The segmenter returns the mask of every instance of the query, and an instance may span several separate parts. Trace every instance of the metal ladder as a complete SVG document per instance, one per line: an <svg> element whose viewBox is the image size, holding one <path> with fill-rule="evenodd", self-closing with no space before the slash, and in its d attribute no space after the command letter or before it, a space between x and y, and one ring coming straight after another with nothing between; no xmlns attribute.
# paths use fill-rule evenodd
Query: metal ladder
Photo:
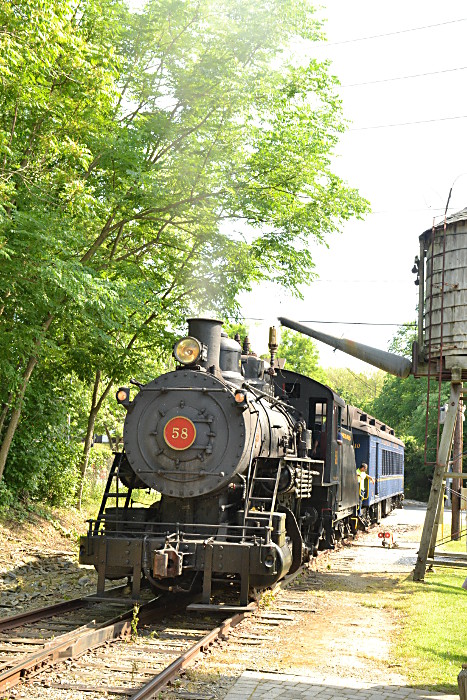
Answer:
<svg viewBox="0 0 467 700"><path fill-rule="evenodd" d="M126 458L124 452L114 453L114 459L111 467L97 518L94 524L93 535L95 536L108 534L103 531L99 533L101 525L105 525L105 509L113 505L117 508L115 518L112 522L117 532L120 519L120 511L125 510L129 507L136 477L132 475L129 487L122 491L122 487L119 481L120 473ZM105 592L106 569L107 569L108 536L98 536L96 544L98 555L98 562L97 571L98 575L97 590L94 600L111 600ZM140 596L141 580L142 542L139 542L136 548L131 547L131 555L132 575L127 577L129 583L131 579L131 600L138 601Z"/></svg>
<svg viewBox="0 0 467 700"><path fill-rule="evenodd" d="M256 521L261 520L263 527L267 527L270 531L272 527L272 520L278 489L281 472L281 465L277 470L275 477L267 477L257 476L257 460L252 466L252 472L249 481L248 495L245 504L243 524L245 529L252 525ZM271 494L267 495L258 495L258 491L261 494L261 484L268 484L273 487ZM262 510L251 510L259 506Z"/></svg>
<svg viewBox="0 0 467 700"><path fill-rule="evenodd" d="M123 508L128 508L133 488L131 484L127 491L121 491L119 476L120 470L124 457L124 452L114 453L114 459L109 473L99 511L94 526L94 534L97 535L100 527L104 518L105 509L110 505L114 505L117 509L120 508L123 500ZM118 512L115 520L118 521Z"/></svg>

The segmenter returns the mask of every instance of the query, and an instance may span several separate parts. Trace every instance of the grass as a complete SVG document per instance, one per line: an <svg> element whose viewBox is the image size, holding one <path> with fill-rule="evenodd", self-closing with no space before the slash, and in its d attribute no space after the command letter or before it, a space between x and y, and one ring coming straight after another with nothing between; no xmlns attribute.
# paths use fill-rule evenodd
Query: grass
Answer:
<svg viewBox="0 0 467 700"><path fill-rule="evenodd" d="M396 616L396 634L392 640L391 653L387 663L389 668L398 668L407 679L409 686L427 688L457 694L457 677L463 663L467 663L467 591L461 587L467 575L467 569L457 569L437 566L435 571L426 573L425 583L414 583L411 574L405 578L395 575L362 574L357 576L335 572L326 573L326 596L333 590L351 594L355 603L366 609L383 609L394 612Z"/></svg>
<svg viewBox="0 0 467 700"><path fill-rule="evenodd" d="M399 613L401 625L394 647L394 651L397 661L401 663L411 685L435 688L457 693L457 676L467 658L467 628L465 621L467 614L467 591L461 587L466 577L467 571L449 568L437 567L436 571L427 573L425 583L414 583L409 577L396 588L394 599L396 609Z"/></svg>
<svg viewBox="0 0 467 700"><path fill-rule="evenodd" d="M442 552L463 553L467 553L467 545L465 536L459 540L455 541L450 541L436 548L438 551Z"/></svg>

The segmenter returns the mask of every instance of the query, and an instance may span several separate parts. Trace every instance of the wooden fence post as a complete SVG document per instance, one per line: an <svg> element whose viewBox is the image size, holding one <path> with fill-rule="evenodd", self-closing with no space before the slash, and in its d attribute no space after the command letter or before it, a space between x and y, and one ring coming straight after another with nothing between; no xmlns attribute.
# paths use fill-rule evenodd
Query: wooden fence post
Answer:
<svg viewBox="0 0 467 700"><path fill-rule="evenodd" d="M458 676L458 685L460 700L467 700L467 664L462 664L462 669Z"/></svg>

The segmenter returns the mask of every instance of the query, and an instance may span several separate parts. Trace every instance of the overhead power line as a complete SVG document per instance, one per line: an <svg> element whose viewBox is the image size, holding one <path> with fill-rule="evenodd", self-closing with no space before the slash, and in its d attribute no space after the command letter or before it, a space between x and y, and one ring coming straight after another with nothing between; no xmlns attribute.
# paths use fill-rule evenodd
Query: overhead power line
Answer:
<svg viewBox="0 0 467 700"><path fill-rule="evenodd" d="M446 69L435 71L423 73L413 74L403 76L399 76L376 80L357 83L341 85L340 88L348 88L364 86L385 83L405 80L431 76L453 72L467 70L467 66L465 67L461 67Z"/></svg>
<svg viewBox="0 0 467 700"><path fill-rule="evenodd" d="M467 118L467 115L461 115L457 116L454 116L423 120L386 124L365 126L363 127L352 127L347 130L349 131L359 131L380 129L398 127L432 123L465 119Z"/></svg>
<svg viewBox="0 0 467 700"><path fill-rule="evenodd" d="M379 34L333 42L323 42L322 47L341 45L376 39L388 37L412 32L425 30L467 21L467 18L461 18L453 20L417 27L410 28Z"/></svg>

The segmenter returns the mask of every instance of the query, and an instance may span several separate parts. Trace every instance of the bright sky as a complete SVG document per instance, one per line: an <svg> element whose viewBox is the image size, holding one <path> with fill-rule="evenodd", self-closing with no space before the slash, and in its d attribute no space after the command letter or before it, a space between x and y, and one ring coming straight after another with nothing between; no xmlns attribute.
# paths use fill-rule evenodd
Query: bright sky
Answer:
<svg viewBox="0 0 467 700"><path fill-rule="evenodd" d="M373 0L328 0L318 14L327 20L327 44L315 45L316 58L332 60L332 72L340 79L345 116L353 123L339 144L334 170L371 202L372 212L363 222L352 221L345 225L342 233L329 240L329 250L317 245L314 256L319 279L305 289L303 301L294 300L272 285L266 285L241 298L244 317L266 319L263 323L249 322L254 349L264 353L267 342L267 325L277 324L277 315L287 316L333 335L342 336L384 349L397 329L395 325L380 326L371 324L399 324L415 320L418 292L411 269L419 247L418 236L442 218L450 187L454 184L449 213L467 207L467 5L459 0L410 0L378 3ZM322 365L350 366L355 371L372 371L371 367L318 343ZM345 321L363 325L323 324L316 321Z"/></svg>

